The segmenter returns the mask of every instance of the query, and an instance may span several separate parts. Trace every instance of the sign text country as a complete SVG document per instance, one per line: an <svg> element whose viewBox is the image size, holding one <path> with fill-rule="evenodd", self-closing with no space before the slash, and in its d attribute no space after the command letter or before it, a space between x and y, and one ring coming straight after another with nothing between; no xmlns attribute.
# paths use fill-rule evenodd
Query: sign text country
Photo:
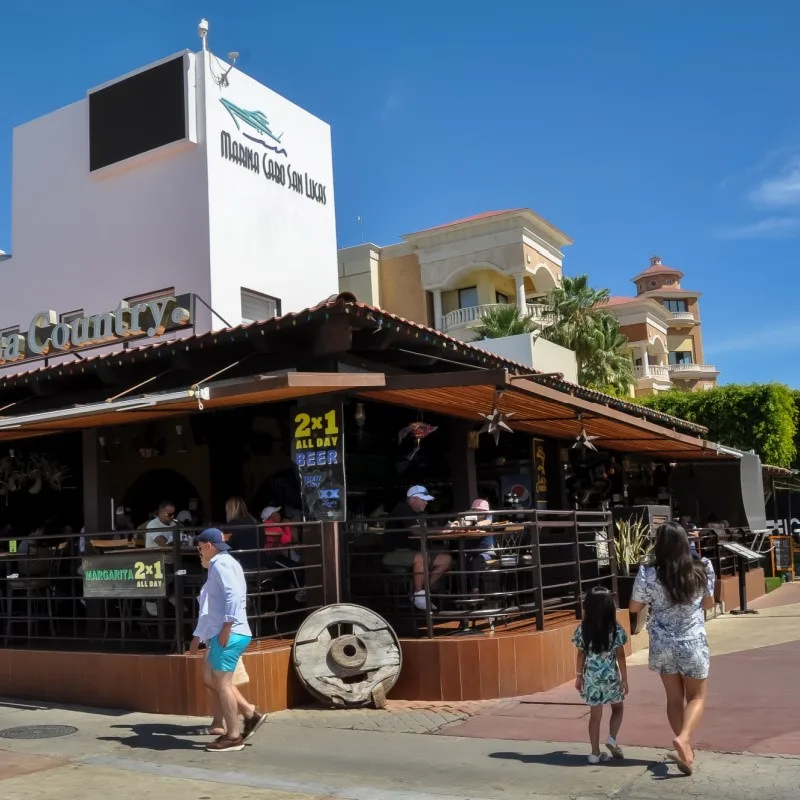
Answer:
<svg viewBox="0 0 800 800"><path fill-rule="evenodd" d="M263 174L264 178L315 201L323 205L327 204L326 186L310 177L307 173L294 170L291 164L287 166L277 161L266 152L261 154L255 149L242 144L235 139L226 131L221 131L221 153L222 157L256 174Z"/></svg>
<svg viewBox="0 0 800 800"><path fill-rule="evenodd" d="M26 334L13 333L0 337L0 366L33 358L41 358L74 350L99 346L123 339L142 336L155 337L163 335L167 331L185 327L192 323L192 310L181 305L187 297L170 296L131 306L121 300L116 309L102 314L80 317L70 322L59 322L58 314L53 310L43 311L36 314L30 324Z"/></svg>

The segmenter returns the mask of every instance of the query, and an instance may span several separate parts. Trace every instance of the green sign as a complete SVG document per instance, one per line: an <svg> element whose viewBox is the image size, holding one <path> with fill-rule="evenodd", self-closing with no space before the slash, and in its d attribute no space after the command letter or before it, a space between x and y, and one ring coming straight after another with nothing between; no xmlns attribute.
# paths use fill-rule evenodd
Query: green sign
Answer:
<svg viewBox="0 0 800 800"><path fill-rule="evenodd" d="M164 557L161 553L138 553L134 551L87 557L82 558L83 570L83 598L162 598L166 596Z"/></svg>

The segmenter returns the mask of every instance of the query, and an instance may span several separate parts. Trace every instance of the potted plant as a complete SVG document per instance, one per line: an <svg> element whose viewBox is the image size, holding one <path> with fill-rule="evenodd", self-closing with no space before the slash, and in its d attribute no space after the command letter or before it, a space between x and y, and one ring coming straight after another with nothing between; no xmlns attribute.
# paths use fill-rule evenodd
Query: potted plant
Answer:
<svg viewBox="0 0 800 800"><path fill-rule="evenodd" d="M652 543L649 525L640 517L632 517L628 519L623 519L615 521L616 533L614 544L618 570L618 583L619 606L624 609L629 605L636 574L640 565L644 562L650 551Z"/></svg>

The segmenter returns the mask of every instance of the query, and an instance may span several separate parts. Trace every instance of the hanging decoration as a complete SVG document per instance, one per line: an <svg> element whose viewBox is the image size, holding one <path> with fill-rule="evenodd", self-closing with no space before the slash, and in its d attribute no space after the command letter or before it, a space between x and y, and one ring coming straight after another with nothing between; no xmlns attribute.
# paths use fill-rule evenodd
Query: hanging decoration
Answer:
<svg viewBox="0 0 800 800"><path fill-rule="evenodd" d="M488 414L479 414L486 422L478 433L489 433L493 438L496 446L499 442L500 433L504 431L510 433L514 432L507 422L516 412L503 413L500 409L498 405L503 396L503 392L496 392L492 411Z"/></svg>
<svg viewBox="0 0 800 800"><path fill-rule="evenodd" d="M436 431L438 427L419 421L411 423L407 426L399 431L398 436L398 445L408 436L412 436L417 440L414 448L405 459L410 462L416 456L420 449L422 440Z"/></svg>
<svg viewBox="0 0 800 800"><path fill-rule="evenodd" d="M592 441L600 437L596 436L589 436L583 424L582 414L578 414L578 420L582 425L581 430L572 446L572 449L585 449L597 452L597 448Z"/></svg>
<svg viewBox="0 0 800 800"><path fill-rule="evenodd" d="M31 494L39 494L45 485L60 493L65 487L65 482L69 474L69 469L64 465L44 454L38 453L32 453L27 456L18 456L15 450L11 450L8 455L0 459L0 495L7 498L9 494L26 490Z"/></svg>

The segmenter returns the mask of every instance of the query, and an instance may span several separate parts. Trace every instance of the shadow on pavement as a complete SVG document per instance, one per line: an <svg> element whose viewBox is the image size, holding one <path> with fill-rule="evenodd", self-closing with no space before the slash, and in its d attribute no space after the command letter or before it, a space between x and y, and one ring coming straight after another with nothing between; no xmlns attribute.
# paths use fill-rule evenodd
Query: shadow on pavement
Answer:
<svg viewBox="0 0 800 800"><path fill-rule="evenodd" d="M114 725L112 729L124 731L129 731L131 735L98 737L99 741L117 742L133 749L147 749L155 751L182 750L203 750L212 737L206 734L203 727L152 723L144 723L133 725ZM184 737L203 737L202 741L189 741Z"/></svg>
<svg viewBox="0 0 800 800"><path fill-rule="evenodd" d="M488 757L496 759L515 760L528 764L538 764L551 766L572 767L582 767L589 766L587 755L570 753L565 751L554 751L549 753L539 754L529 754L510 752L499 752L491 753ZM620 761L610 760L596 766L609 767L622 767L639 766L646 767L655 775L657 770L663 772L659 768L663 767L664 777L667 777L667 765L650 760L626 758Z"/></svg>

